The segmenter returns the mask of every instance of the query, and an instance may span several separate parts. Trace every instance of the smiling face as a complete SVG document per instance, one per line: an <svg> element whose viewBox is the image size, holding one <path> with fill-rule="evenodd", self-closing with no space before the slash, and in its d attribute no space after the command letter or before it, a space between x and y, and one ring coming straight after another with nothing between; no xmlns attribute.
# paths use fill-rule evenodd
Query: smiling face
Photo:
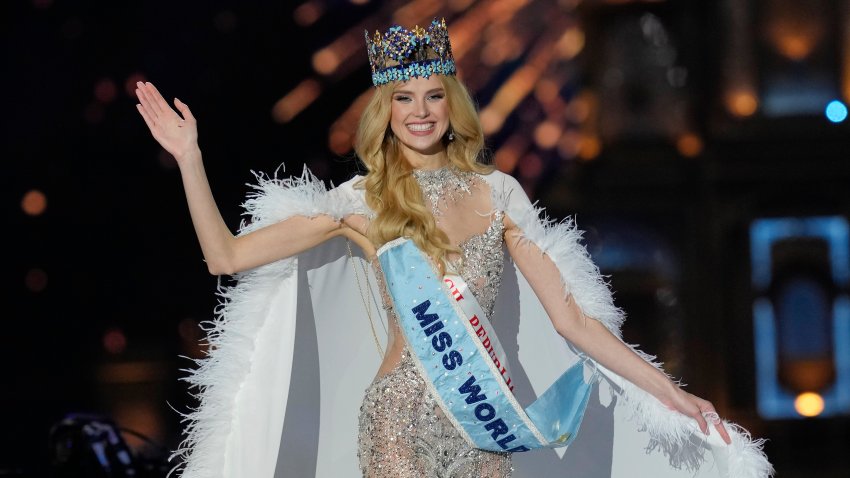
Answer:
<svg viewBox="0 0 850 478"><path fill-rule="evenodd" d="M432 76L428 78L414 78L406 82L397 84L392 92L390 126L393 133L399 140L404 154L415 167L427 164L435 167L440 164L433 164L434 158L446 154L443 138L449 127L449 110L444 88L438 76Z"/></svg>

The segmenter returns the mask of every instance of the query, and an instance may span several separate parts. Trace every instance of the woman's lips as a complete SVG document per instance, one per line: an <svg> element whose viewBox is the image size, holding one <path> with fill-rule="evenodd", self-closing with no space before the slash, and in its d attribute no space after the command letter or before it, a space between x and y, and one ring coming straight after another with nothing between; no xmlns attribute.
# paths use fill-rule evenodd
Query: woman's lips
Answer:
<svg viewBox="0 0 850 478"><path fill-rule="evenodd" d="M426 136L430 134L434 131L435 123L412 123L405 125L410 133L416 136Z"/></svg>

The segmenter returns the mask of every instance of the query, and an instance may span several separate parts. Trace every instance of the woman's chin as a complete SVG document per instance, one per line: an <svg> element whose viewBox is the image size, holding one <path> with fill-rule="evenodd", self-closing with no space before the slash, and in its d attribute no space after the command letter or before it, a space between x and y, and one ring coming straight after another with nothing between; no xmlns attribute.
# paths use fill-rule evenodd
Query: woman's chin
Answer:
<svg viewBox="0 0 850 478"><path fill-rule="evenodd" d="M446 149L442 141L436 141L431 140L427 141L412 141L408 143L403 143L406 149L413 153L425 156L428 156L442 153Z"/></svg>

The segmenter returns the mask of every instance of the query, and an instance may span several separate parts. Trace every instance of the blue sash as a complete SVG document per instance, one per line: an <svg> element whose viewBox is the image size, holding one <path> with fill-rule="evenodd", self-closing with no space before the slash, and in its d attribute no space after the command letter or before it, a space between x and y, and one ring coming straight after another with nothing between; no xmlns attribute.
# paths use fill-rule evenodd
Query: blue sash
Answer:
<svg viewBox="0 0 850 478"><path fill-rule="evenodd" d="M546 447L566 447L572 442L578 431L594 381L584 381L584 362L578 362L565 371L532 405L525 409L518 403L498 366L470 322L486 321L486 317L468 316L456 301L425 255L409 239L401 238L381 246L378 255L402 330L420 371L445 414L472 446L485 450L517 452Z"/></svg>

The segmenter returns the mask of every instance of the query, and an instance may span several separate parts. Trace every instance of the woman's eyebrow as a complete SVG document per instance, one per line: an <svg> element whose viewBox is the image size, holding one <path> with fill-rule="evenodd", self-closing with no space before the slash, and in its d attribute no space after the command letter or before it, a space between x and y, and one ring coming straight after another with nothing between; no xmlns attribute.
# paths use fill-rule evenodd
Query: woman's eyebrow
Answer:
<svg viewBox="0 0 850 478"><path fill-rule="evenodd" d="M415 93L414 92L407 90L396 90L392 92L394 93L392 94L403 94L412 95ZM424 94L430 94L438 92L444 92L444 88L435 88L430 90L429 90Z"/></svg>

